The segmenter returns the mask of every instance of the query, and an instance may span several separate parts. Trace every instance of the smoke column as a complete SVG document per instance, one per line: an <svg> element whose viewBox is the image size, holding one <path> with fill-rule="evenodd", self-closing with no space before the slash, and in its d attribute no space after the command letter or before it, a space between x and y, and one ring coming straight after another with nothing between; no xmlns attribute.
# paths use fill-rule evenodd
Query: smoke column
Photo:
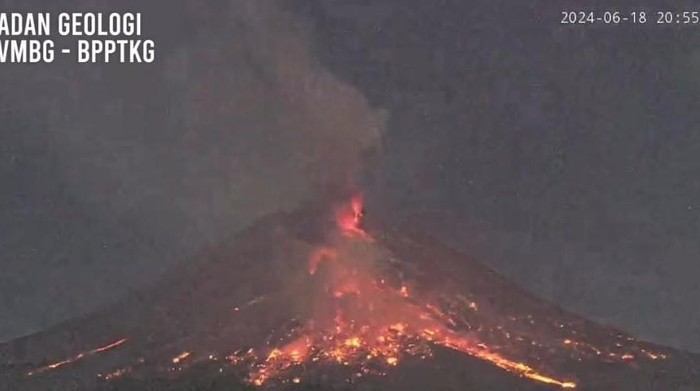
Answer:
<svg viewBox="0 0 700 391"><path fill-rule="evenodd" d="M143 13L144 34L150 34L157 43L156 63L148 65L81 65L68 61L29 67L3 67L0 80L15 96L3 98L4 122L29 124L1 135L2 144L17 146L19 156L41 153L42 170L26 169L15 181L31 184L36 204L61 202L47 213L17 220L14 247L1 255L18 270L8 274L26 287L24 302L0 311L42 312L53 306L54 316L32 317L0 333L0 339L42 327L116 297L117 293L193 254L204 245L220 240L269 212L292 208L324 189L346 185L360 168L363 152L378 148L384 121L382 113L370 107L360 93L328 72L314 58L307 38L308 26L272 1L209 1L201 2L163 0L147 2L56 2L49 5L39 1L4 3L20 10L109 12L129 10ZM61 262L30 254L35 247L49 258L63 253ZM47 238L36 238L36 224L48 228ZM53 232L71 232L72 241L59 238Z"/></svg>

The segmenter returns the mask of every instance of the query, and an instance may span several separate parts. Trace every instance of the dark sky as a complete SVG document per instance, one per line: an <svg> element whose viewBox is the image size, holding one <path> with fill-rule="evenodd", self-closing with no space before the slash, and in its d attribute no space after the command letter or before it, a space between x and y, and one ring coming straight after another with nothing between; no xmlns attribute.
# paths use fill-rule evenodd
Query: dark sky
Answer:
<svg viewBox="0 0 700 391"><path fill-rule="evenodd" d="M400 7L386 0L379 19L344 16L361 14L360 7L317 7L314 12L334 18L319 25L322 55L330 67L359 88L375 104L388 109L390 117L382 178L376 186L379 210L409 222L474 255L544 297L599 320L615 324L648 338L698 350L700 346L700 313L695 304L700 296L699 228L700 160L697 29L650 25L636 28L561 26L557 19L566 6L535 2L517 6L509 2L402 2Z"/></svg>
<svg viewBox="0 0 700 391"><path fill-rule="evenodd" d="M616 325L651 340L700 351L700 260L700 131L697 127L700 77L699 27L668 28L651 24L637 28L584 26L564 27L559 22L564 3L536 2L515 6L512 1L295 1L294 15L247 1L209 1L196 6L184 1L100 2L92 9L140 9L144 14L144 30L158 40L158 63L150 65L106 66L63 63L32 67L1 66L0 142L0 341L28 333L112 300L194 256L198 251L276 209L291 208L314 191L316 181L337 170L328 155L341 167L354 164L358 151L382 143L381 153L368 164L364 181L373 213L390 222L412 224L473 255L538 294L576 312ZM51 9L64 10L80 2L52 2Z"/></svg>

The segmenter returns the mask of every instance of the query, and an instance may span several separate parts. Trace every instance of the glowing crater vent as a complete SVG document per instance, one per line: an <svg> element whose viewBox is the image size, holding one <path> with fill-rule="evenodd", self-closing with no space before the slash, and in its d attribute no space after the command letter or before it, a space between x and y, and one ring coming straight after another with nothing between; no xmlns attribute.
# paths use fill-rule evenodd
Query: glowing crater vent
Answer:
<svg viewBox="0 0 700 391"><path fill-rule="evenodd" d="M369 239L369 235L361 228L361 224L364 211L363 202L364 200L362 194L357 194L351 198L349 202L341 204L336 210L336 222L338 227L342 233L348 236L354 236Z"/></svg>

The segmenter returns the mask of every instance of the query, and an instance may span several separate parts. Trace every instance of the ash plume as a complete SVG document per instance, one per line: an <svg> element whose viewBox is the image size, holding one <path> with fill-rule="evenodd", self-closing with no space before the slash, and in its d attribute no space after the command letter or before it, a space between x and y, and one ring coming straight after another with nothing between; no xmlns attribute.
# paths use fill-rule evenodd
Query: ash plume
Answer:
<svg viewBox="0 0 700 391"><path fill-rule="evenodd" d="M152 66L102 66L78 67L73 64L62 64L63 71L17 69L11 76L26 76L12 83L24 102L36 101L31 114L49 113L44 120L45 131L78 194L102 206L126 213L141 202L153 200L151 194L172 194L183 202L179 209L188 210L195 222L204 224L209 215L231 213L224 192L239 193L230 198L245 197L246 192L264 200L273 207L289 204L286 199L276 199L280 192L299 198L299 189L347 178L359 167L362 152L378 146L383 119L353 87L337 79L318 63L311 52L305 24L272 1L210 1L193 5L189 1L167 2L171 18L192 26L189 34L172 34L177 41L164 33L182 26L164 25L144 10L147 26L166 41L159 41L159 63ZM20 88L32 75L47 78L47 89L40 91ZM41 98L36 92L49 92Z"/></svg>
<svg viewBox="0 0 700 391"><path fill-rule="evenodd" d="M3 68L0 79L15 96L3 99L14 117L32 120L37 126L28 133L1 136L4 140L25 138L43 146L51 158L56 186L83 215L94 216L102 225L123 227L129 234L123 242L143 241L143 248L131 252L113 248L114 258L145 259L137 262L145 271L160 270L209 243L214 243L272 211L293 208L307 198L325 197L348 185L362 165L362 153L378 147L384 122L381 112L370 107L362 95L351 86L337 79L315 59L308 40L308 25L273 1L215 1L195 2L181 0L144 2L56 2L49 5L36 1L9 4L20 10L103 12L128 10L143 13L144 34L156 42L156 63L135 65L107 64L78 64L63 58L53 64ZM85 242L102 240L89 230L80 229ZM87 254L87 258L99 258L99 254ZM88 289L99 291L102 283Z"/></svg>

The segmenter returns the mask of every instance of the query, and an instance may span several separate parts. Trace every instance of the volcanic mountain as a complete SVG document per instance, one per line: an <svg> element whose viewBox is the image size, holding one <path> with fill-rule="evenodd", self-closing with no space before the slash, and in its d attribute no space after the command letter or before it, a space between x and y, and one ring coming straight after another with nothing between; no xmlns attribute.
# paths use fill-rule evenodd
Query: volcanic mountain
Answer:
<svg viewBox="0 0 700 391"><path fill-rule="evenodd" d="M271 215L152 288L132 295L117 305L30 336L0 345L0 388L9 390L178 389L217 389L480 390L700 390L700 358L692 354L643 342L618 330L590 322L532 296L479 263L424 236L379 224L363 223L362 197L357 196L328 208L306 207L294 212Z"/></svg>

